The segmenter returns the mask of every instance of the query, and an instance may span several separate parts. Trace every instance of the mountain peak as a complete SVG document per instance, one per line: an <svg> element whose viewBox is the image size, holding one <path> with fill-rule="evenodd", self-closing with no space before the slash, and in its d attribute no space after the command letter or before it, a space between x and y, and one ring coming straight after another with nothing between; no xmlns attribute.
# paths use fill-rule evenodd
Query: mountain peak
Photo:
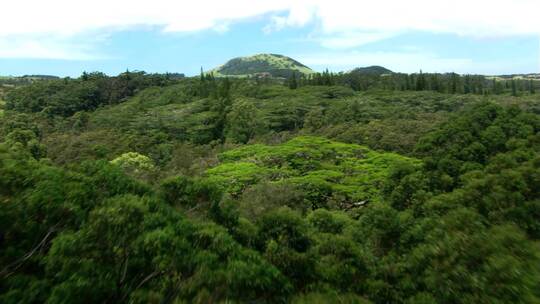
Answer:
<svg viewBox="0 0 540 304"><path fill-rule="evenodd" d="M268 54L264 53L245 57L240 57L234 58L228 61L223 65L211 71L217 76L226 76L241 77L254 76L260 74L268 74L274 77L281 77L286 78L291 76L293 72L301 74L309 74L314 73L310 68L299 62L289 57L278 54Z"/></svg>
<svg viewBox="0 0 540 304"><path fill-rule="evenodd" d="M351 73L361 74L378 75L387 74L391 74L394 72L382 66L369 66L367 67L362 67L356 68L351 71Z"/></svg>

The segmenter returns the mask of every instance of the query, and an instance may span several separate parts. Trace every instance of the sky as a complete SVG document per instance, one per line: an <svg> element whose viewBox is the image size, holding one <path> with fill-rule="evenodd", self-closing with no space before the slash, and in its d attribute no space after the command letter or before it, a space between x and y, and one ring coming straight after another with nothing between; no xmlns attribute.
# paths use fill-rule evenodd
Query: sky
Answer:
<svg viewBox="0 0 540 304"><path fill-rule="evenodd" d="M142 70L148 72L198 74L201 68L209 70L234 57L265 53L275 53L289 56L316 70L346 71L360 66L381 65L397 72L450 72L494 75L520 73L540 73L540 0L369 0L229 0L223 1L201 0L92 0L27 0L23 1L7 1L2 4L0 14L0 75L44 74L75 77L84 72L99 71L114 75L127 70Z"/></svg>

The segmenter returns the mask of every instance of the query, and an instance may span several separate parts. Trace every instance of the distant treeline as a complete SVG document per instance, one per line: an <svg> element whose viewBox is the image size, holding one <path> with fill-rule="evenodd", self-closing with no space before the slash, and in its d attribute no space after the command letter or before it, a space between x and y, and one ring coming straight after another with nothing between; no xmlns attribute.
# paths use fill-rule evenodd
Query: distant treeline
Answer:
<svg viewBox="0 0 540 304"><path fill-rule="evenodd" d="M62 78L30 76L0 79L0 84L12 84L16 87L25 85L25 89L12 89L5 95L6 103L5 109L23 112L42 112L52 116L70 116L80 111L91 111L101 106L117 104L149 87L163 87L183 83L187 85L186 91L189 96L207 98L220 101L212 107L223 116L226 108L230 107L230 93L231 85L248 90L259 88L257 84L268 83L283 83L291 89L308 86L335 86L356 91L378 90L387 91L432 91L450 94L475 94L480 95L497 94L510 94L514 96L534 94L540 89L540 82L536 80L491 78L480 75L461 75L454 73L443 74L423 73L410 74L396 73L378 74L353 71L348 73L332 73L327 71L308 75L301 75L294 72L288 79L276 78L227 78L201 73L200 77L185 78L183 74L149 74L142 71L127 71L116 76L108 76L101 72L84 73L78 78Z"/></svg>
<svg viewBox="0 0 540 304"><path fill-rule="evenodd" d="M50 80L59 79L59 77L50 75L26 75L22 76L18 76L14 77L10 76L5 76L7 77L0 76L0 86L5 85L9 85L13 86L18 85L22 85L31 84L32 82L44 80Z"/></svg>
<svg viewBox="0 0 540 304"><path fill-rule="evenodd" d="M14 90L8 95L6 108L23 112L43 112L53 115L69 116L79 111L93 110L102 105L116 104L143 89L154 86L165 86L173 84L183 77L183 74L150 74L140 71L133 72L127 71L116 76L111 77L99 72L88 73L84 72L78 79L67 78L36 81L23 90Z"/></svg>
<svg viewBox="0 0 540 304"><path fill-rule="evenodd" d="M311 85L324 85L328 86L337 85L344 85L349 87L356 91L363 91L371 89L375 89L401 91L434 91L442 93L459 94L499 94L510 93L515 96L525 93L534 94L540 87L540 82L529 79L504 79L479 75L462 75L454 73L447 73L443 74L435 73L425 73L421 72L412 74L397 73L385 74L359 73L355 72L345 73L333 73L327 71L309 75L302 75L294 74L286 81L286 85L293 89L300 86Z"/></svg>

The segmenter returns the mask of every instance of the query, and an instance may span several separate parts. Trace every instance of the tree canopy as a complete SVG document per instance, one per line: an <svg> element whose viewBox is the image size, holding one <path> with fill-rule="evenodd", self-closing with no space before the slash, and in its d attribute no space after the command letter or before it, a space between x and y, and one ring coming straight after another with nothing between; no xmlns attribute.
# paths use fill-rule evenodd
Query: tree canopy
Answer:
<svg viewBox="0 0 540 304"><path fill-rule="evenodd" d="M20 83L0 97L6 101L0 121L0 303L429 303L540 303L540 115L540 104L535 90L537 83L458 74L332 73L327 71L307 77L294 74L291 79L223 78L202 71L200 77L188 78L128 71L112 78L100 73L85 73L77 79L49 79Z"/></svg>

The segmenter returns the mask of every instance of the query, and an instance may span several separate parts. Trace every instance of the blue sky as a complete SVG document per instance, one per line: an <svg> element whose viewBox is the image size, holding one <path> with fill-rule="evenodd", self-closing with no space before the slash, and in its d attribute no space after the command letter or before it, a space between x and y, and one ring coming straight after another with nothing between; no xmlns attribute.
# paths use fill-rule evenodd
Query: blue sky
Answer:
<svg viewBox="0 0 540 304"><path fill-rule="evenodd" d="M263 1L231 0L226 7L214 1L200 0L193 6L187 1L154 0L154 7L148 7L138 1L125 2L118 0L112 6L101 0L96 0L96 6L86 8L68 4L63 0L57 0L42 7L45 13L28 16L24 15L22 6L13 5L7 8L7 20L0 19L0 69L0 75L49 74L64 76L78 76L84 71L102 71L108 74L116 74L126 70L143 70L149 72L177 72L196 75L201 67L210 69L233 57L264 53L276 53L290 56L317 70L346 71L358 66L381 65L398 72L414 72L419 71L494 74L527 73L540 73L540 21L526 9L540 11L537 1L517 0L520 9L516 11L502 7L491 11L482 6L482 14L493 18L483 18L446 7L444 1L426 8L424 0L409 0L407 9L424 7L425 12L400 12L399 1L379 0L379 4L357 5L363 1L333 1L333 6L324 1L299 1L295 6L277 0L271 5ZM111 10L104 13L98 10L100 2ZM124 5L132 5L134 9L126 11ZM457 5L468 1L457 0ZM488 2L497 5L498 0ZM391 21L380 21L384 17Z"/></svg>

